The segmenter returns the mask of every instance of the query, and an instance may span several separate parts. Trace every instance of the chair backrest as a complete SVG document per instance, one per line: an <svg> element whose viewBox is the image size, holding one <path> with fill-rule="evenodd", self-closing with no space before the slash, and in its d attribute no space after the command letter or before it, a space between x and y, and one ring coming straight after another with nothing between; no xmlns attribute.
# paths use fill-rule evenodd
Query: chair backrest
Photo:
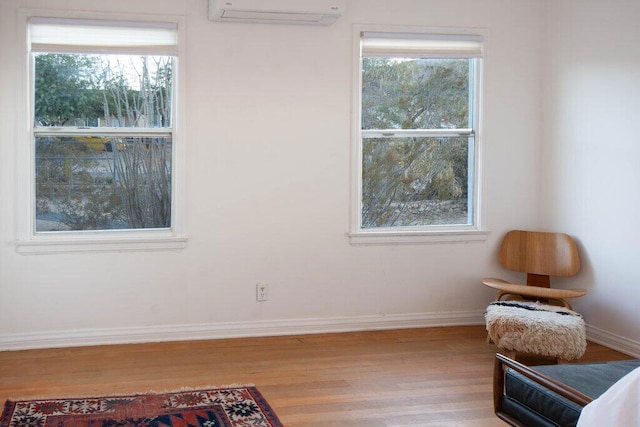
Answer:
<svg viewBox="0 0 640 427"><path fill-rule="evenodd" d="M499 260L502 266L509 270L528 273L527 284L542 286L549 286L548 276L568 277L577 273L580 267L580 260L575 242L568 234L514 230L507 233L504 238L500 249ZM543 278L541 282L534 276L539 276Z"/></svg>

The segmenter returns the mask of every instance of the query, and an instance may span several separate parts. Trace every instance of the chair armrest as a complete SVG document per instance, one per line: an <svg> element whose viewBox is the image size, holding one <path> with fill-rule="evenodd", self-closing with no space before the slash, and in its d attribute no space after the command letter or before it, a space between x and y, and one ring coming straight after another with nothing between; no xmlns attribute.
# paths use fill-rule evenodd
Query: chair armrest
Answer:
<svg viewBox="0 0 640 427"><path fill-rule="evenodd" d="M494 368L493 389L494 411L499 418L513 426L521 426L519 422L502 412L502 406L504 395L504 389L506 368L510 368L531 380L543 386L549 390L581 406L585 406L593 400L592 398L571 387L503 355L496 354Z"/></svg>

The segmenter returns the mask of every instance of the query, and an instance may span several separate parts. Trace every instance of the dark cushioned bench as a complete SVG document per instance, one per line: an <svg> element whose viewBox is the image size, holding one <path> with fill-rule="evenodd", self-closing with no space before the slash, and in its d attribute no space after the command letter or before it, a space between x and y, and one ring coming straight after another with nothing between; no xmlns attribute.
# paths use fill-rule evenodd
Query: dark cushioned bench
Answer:
<svg viewBox="0 0 640 427"><path fill-rule="evenodd" d="M551 365L543 366L527 367L504 356L497 354L494 376L494 403L496 415L511 425L518 426L575 426L583 407L592 400L597 398L616 382L636 368L640 367L640 360L635 360L595 363Z"/></svg>

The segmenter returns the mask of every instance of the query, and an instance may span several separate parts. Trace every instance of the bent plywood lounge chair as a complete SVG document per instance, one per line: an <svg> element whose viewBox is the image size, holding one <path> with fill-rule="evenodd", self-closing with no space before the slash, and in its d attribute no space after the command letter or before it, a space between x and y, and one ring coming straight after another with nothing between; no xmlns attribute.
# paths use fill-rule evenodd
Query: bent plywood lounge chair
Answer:
<svg viewBox="0 0 640 427"><path fill-rule="evenodd" d="M568 234L514 230L507 233L504 238L500 249L499 260L502 266L508 270L526 273L526 284L520 284L513 283L497 278L484 278L481 283L498 291L495 301L499 301L503 298L508 299L519 299L531 301L538 301L555 305L560 305L570 309L570 304L565 300L582 296L588 292L584 289L554 289L550 287L550 276L561 277L567 277L575 275L580 267L580 260L574 240Z"/></svg>
<svg viewBox="0 0 640 427"><path fill-rule="evenodd" d="M550 284L550 276L572 276L581 268L575 243L571 237L565 234L515 230L510 232L504 237L500 251L499 259L503 267L510 270L527 273L527 284L517 284L494 278L483 279L482 283L498 291L495 301L488 306L485 315L488 342L493 341L502 353L514 357L518 354L528 354L553 358L558 363L562 363L580 358L586 350L586 326L581 315L573 311L566 299L586 295L586 289L551 289ZM508 301L500 301L503 297Z"/></svg>

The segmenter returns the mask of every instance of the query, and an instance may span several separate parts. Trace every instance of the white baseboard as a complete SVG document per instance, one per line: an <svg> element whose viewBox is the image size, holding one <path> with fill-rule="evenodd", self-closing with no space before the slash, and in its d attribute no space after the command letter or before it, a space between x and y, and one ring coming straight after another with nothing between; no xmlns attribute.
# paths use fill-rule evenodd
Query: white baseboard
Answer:
<svg viewBox="0 0 640 427"><path fill-rule="evenodd" d="M129 344L136 343L255 337L347 332L375 330L448 326L484 325L483 311L422 313L306 319L252 321L244 322L230 322L210 324L173 325L106 329L89 329L0 335L0 351L99 345ZM640 343L595 327L587 325L587 336L588 340L640 359Z"/></svg>
<svg viewBox="0 0 640 427"><path fill-rule="evenodd" d="M631 340L627 338L620 336L592 326L587 325L587 339L595 343L603 345L612 349L640 359L640 342Z"/></svg>
<svg viewBox="0 0 640 427"><path fill-rule="evenodd" d="M483 310L469 312L451 312L400 314L308 319L272 320L202 324L173 325L104 329L87 329L0 335L0 351L99 345L127 344L138 343L252 337L331 333L393 329L447 326L476 325L484 324Z"/></svg>

